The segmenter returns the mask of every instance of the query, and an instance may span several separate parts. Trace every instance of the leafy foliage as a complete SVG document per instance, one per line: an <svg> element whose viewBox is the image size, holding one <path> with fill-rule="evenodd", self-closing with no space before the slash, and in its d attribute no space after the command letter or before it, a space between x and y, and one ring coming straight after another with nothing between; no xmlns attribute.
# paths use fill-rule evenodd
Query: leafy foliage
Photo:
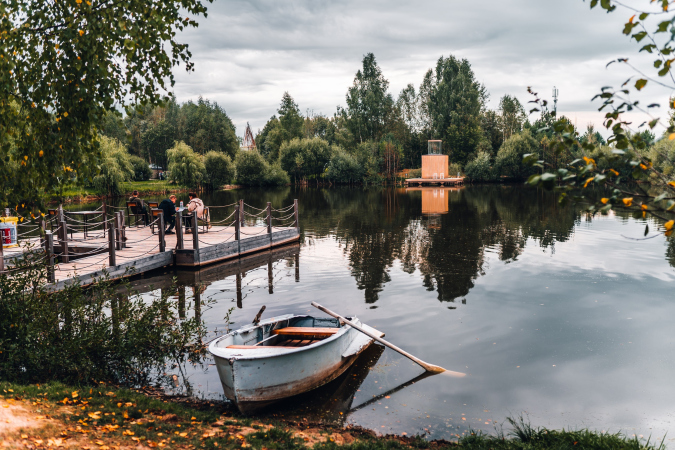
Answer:
<svg viewBox="0 0 675 450"><path fill-rule="evenodd" d="M283 144L280 149L279 160L281 167L290 175L297 179L305 179L311 176L317 176L323 173L325 168L331 157L331 151L328 142L317 137L310 139L294 139Z"/></svg>
<svg viewBox="0 0 675 450"><path fill-rule="evenodd" d="M182 62L191 71L190 53L186 45L176 41L177 32L197 24L196 19L207 12L201 0L131 0L123 2L81 1L54 2L7 0L0 5L0 154L0 207L22 202L30 206L39 206L46 193L56 192L64 182L73 181L80 183L90 182L97 172L96 159L101 155L96 132L105 115L115 104L138 103L157 104L168 87L174 84L172 68Z"/></svg>
<svg viewBox="0 0 675 450"><path fill-rule="evenodd" d="M214 151L209 151L204 157L204 164L207 169L205 171L204 182L205 186L212 190L219 188L226 184L229 184L235 177L235 168L234 164L228 155Z"/></svg>
<svg viewBox="0 0 675 450"><path fill-rule="evenodd" d="M630 211L636 217L645 217L650 214L664 221L661 232L668 236L672 235L675 222L675 180L668 167L672 167L672 154L665 150L666 144L654 145L654 130L660 125L664 127L663 139L675 140L675 124L672 119L666 124L657 116L639 126L647 128L642 131L631 129L631 122L624 117L625 113L637 110L647 112L660 105L654 103L644 108L640 103L629 98L632 89L640 91L651 82L672 87L671 64L670 56L675 49L673 17L658 22L655 26L646 20L651 16L661 16L671 14L668 10L669 2L665 0L658 0L658 9L654 10L650 1L643 10L632 5L630 10L635 13L624 26L623 33L630 36L638 42L646 41L641 50L654 55L655 76L646 75L647 71L635 69L642 77L633 83L630 78L618 89L603 87L595 98L601 101L600 111L605 111L604 125L611 133L606 147L596 139L591 139L592 133L581 139L570 122L561 119L552 121L550 128L550 149L556 155L578 154L578 158L565 167L555 167L547 160L529 154L524 161L542 171L541 175L533 175L527 180L530 184L558 191L562 202L571 198L577 201L588 201L592 203L588 208L591 213L606 213L612 210ZM591 0L591 9L599 6L608 12L613 12L623 4L610 0ZM585 190L598 185L610 188L606 197L587 199ZM538 98L537 94L530 91L535 97L533 111L546 110L547 102ZM613 62L633 67L627 58L621 58ZM675 106L671 101L670 108Z"/></svg>
<svg viewBox="0 0 675 450"><path fill-rule="evenodd" d="M76 384L106 382L130 385L145 385L154 377L165 372L165 364L179 364L185 356L198 363L204 352L197 340L206 333L199 319L178 320L178 304L166 294L148 303L128 288L124 288L104 279L87 289L74 285L53 293L46 291L46 268L40 254L19 263L20 270L10 274L0 273L0 380L26 383L40 383L52 380Z"/></svg>
<svg viewBox="0 0 675 450"><path fill-rule="evenodd" d="M354 156L346 152L343 148L338 147L333 150L333 155L331 158L327 168L325 178L336 183L347 183L360 182L363 177L363 170Z"/></svg>
<svg viewBox="0 0 675 450"><path fill-rule="evenodd" d="M152 172L147 161L140 157L133 155L128 158L132 165L134 173L133 178L134 181L148 181L152 176Z"/></svg>
<svg viewBox="0 0 675 450"><path fill-rule="evenodd" d="M167 151L167 155L169 163L169 176L172 181L182 185L194 188L198 188L204 179L205 173L205 166L201 156L186 144L181 141L176 143L173 147Z"/></svg>
<svg viewBox="0 0 675 450"><path fill-rule="evenodd" d="M495 169L498 174L517 180L523 180L533 173L533 169L522 163L524 155L533 154L538 151L538 144L528 130L513 135L506 140L500 149L495 159Z"/></svg>
<svg viewBox="0 0 675 450"><path fill-rule="evenodd" d="M465 167L465 173L472 181L485 182L493 181L496 179L494 171L492 167L491 156L488 152L480 151L473 160L469 161Z"/></svg>
<svg viewBox="0 0 675 450"><path fill-rule="evenodd" d="M93 185L101 192L111 195L119 195L123 193L122 188L122 183L134 179L135 172L135 168L125 147L118 141L102 136L100 140L101 156L100 173L93 178Z"/></svg>
<svg viewBox="0 0 675 450"><path fill-rule="evenodd" d="M237 178L237 182L244 185L253 186L276 185L276 186L288 184L290 180L287 173L277 164L269 164L259 152L255 151L240 151L235 160Z"/></svg>

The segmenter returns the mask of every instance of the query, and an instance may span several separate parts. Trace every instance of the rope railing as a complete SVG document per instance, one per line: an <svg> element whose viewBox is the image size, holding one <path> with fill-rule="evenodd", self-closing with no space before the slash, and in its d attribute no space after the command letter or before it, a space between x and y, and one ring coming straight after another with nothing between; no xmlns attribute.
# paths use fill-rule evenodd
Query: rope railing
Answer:
<svg viewBox="0 0 675 450"><path fill-rule="evenodd" d="M30 245L37 244L36 252L45 255L50 265L48 275L50 282L55 282L54 271L74 271L81 272L98 265L100 269L102 264L107 258L112 266L117 265L115 259L127 261L141 258L146 255L153 255L166 247L166 241L156 243L151 249L144 249L152 244L136 245L159 237L161 241L164 229L159 231L159 235L146 231L148 226L159 226L163 215L158 215L152 221L141 228L127 227L121 220L126 214L118 211L126 208L112 205L102 205L92 213L76 219L77 212L70 212L59 209L56 214L25 220L20 218L20 233L16 236ZM192 240L186 235L182 235L182 239L176 239L176 249L183 248L192 241L194 249L251 238L269 233L270 244L274 241L271 234L293 226L297 227L297 200L291 205L281 208L272 208L269 201L266 207L258 208L240 200L226 205L209 206L208 210L224 217L211 221L210 216L198 219L198 224L202 221L208 225L208 231L198 232L199 228L194 223ZM50 248L60 248L59 252L45 250L46 245ZM45 228L51 228L51 234L44 235ZM116 230L106 238L108 228ZM187 212L184 217L191 218L195 215ZM106 252L100 259L93 256ZM83 237L82 230L88 233ZM135 238L128 241L127 237ZM229 214L225 208L230 208Z"/></svg>
<svg viewBox="0 0 675 450"><path fill-rule="evenodd" d="M287 215L288 216L278 217L272 217L272 220L278 220L278 221L282 220L286 220L294 216L295 213L294 212Z"/></svg>
<svg viewBox="0 0 675 450"><path fill-rule="evenodd" d="M252 209L259 211L264 211L267 209L265 208L257 208L253 206L246 203L243 204L246 206L247 206Z"/></svg>
<svg viewBox="0 0 675 450"><path fill-rule="evenodd" d="M239 203L237 202L231 204L225 205L208 206L209 209L228 208L227 207L235 206Z"/></svg>
<svg viewBox="0 0 675 450"><path fill-rule="evenodd" d="M272 208L273 213L274 212L278 212L282 213L287 212L292 209L293 209L294 205L291 205L285 208L280 209L276 209Z"/></svg>

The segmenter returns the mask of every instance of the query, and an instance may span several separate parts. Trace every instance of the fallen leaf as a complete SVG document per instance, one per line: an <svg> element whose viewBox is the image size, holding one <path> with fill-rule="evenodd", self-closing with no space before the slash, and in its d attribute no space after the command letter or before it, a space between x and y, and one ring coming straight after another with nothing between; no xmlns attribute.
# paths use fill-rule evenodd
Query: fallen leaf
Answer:
<svg viewBox="0 0 675 450"><path fill-rule="evenodd" d="M77 398L79 394L77 393L79 392L75 391L71 393L72 397L73 398Z"/></svg>

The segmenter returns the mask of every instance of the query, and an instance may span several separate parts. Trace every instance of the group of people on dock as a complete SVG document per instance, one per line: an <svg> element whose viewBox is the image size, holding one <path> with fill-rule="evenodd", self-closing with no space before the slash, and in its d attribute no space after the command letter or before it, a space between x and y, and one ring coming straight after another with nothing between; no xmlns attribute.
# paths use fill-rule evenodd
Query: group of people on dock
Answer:
<svg viewBox="0 0 675 450"><path fill-rule="evenodd" d="M163 211L164 222L166 227L165 234L174 234L174 228L176 224L175 216L177 211L185 209L191 214L185 216L184 220L186 228L185 232L189 234L192 230L193 225L191 212L197 211L198 220L210 221L205 212L205 205L195 192L188 193L189 201L187 205L184 209L181 201L181 206L176 206L177 197L173 194L159 203L158 208ZM143 216L145 226L150 225L148 208L145 203L139 196L139 192L135 189L128 201L136 204L131 213Z"/></svg>

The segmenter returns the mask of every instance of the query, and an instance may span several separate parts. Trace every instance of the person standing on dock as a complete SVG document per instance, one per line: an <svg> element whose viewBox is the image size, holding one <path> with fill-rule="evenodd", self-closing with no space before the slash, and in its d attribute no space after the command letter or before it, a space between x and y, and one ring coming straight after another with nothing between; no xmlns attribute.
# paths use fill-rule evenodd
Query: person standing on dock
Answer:
<svg viewBox="0 0 675 450"><path fill-rule="evenodd" d="M132 212L134 214L142 214L144 219L144 224L147 226L149 223L148 211L142 199L139 198L139 192L136 190L134 190L131 197L129 198L129 202L133 202L137 205Z"/></svg>
<svg viewBox="0 0 675 450"><path fill-rule="evenodd" d="M191 213L196 210L198 219L205 220L204 213L205 206L202 200L198 198L196 192L190 192L188 195L190 199L187 206L188 212ZM193 224L192 223L192 216L188 215L186 219L186 233L191 233Z"/></svg>
<svg viewBox="0 0 675 450"><path fill-rule="evenodd" d="M168 227L165 232L166 235L174 234L173 230L176 224L175 218L176 208L175 204L176 202L176 196L172 194L168 199L164 199L157 207L163 211L164 221Z"/></svg>

